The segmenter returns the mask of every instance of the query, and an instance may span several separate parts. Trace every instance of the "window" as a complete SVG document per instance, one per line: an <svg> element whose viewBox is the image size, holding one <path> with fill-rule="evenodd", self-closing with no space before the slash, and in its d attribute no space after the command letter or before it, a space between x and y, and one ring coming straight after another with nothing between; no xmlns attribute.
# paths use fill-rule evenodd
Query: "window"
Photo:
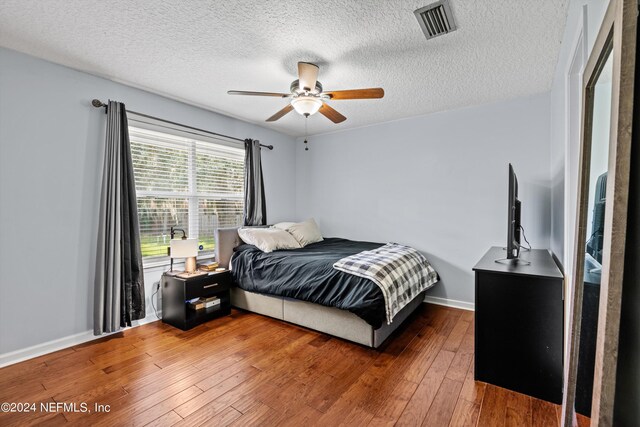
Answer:
<svg viewBox="0 0 640 427"><path fill-rule="evenodd" d="M141 237L142 255L148 260L152 257L167 257L171 226L184 229L189 238L198 238L201 256L214 253L214 230L219 227L239 226L242 222L244 198L244 149L223 139L213 138L186 130L140 122L131 117L129 130L133 165L136 183L137 203Z"/></svg>

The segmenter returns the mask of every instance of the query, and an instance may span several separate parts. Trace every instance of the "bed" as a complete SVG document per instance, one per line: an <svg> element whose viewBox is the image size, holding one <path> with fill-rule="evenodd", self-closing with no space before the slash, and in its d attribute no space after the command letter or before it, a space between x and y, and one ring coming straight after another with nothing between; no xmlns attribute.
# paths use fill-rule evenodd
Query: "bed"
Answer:
<svg viewBox="0 0 640 427"><path fill-rule="evenodd" d="M344 239L328 238L300 249L275 251L270 253L264 253L255 247L242 242L236 229L218 229L216 239L216 253L219 264L232 270L235 284L231 291L231 303L235 307L282 320L332 335L377 349L409 316L424 301L424 291L418 294L394 316L390 325L386 321L384 296L376 284L367 279L342 272L332 268L333 263L346 256L380 247L381 243L357 242Z"/></svg>

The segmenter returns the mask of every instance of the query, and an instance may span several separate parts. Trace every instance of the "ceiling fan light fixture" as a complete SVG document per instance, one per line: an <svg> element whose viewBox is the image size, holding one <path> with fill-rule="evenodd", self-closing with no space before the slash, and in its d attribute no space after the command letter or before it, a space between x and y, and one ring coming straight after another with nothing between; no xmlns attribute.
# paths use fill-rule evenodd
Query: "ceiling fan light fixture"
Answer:
<svg viewBox="0 0 640 427"><path fill-rule="evenodd" d="M299 96L292 99L291 104L297 113L304 116L309 116L315 114L319 110L323 103L321 99L317 97L311 96Z"/></svg>
<svg viewBox="0 0 640 427"><path fill-rule="evenodd" d="M344 122L347 118L334 109L326 102L336 100L365 99L376 99L384 97L384 90L380 88L350 89L344 90L324 92L322 84L317 80L319 68L316 64L305 62L298 62L298 78L290 84L290 94L277 92L236 91L232 90L227 93L231 95L244 95L289 98L290 102L266 120L266 122L275 122L294 110L306 118L318 112L336 124ZM438 0L444 2L448 0Z"/></svg>

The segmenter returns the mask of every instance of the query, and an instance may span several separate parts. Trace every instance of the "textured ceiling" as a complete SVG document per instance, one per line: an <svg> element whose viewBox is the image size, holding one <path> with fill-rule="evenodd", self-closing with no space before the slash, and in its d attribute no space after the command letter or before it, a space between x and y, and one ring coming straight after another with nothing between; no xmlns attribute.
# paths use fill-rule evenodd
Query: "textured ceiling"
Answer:
<svg viewBox="0 0 640 427"><path fill-rule="evenodd" d="M0 5L0 45L85 71L117 80L294 135L304 135L304 119L293 112L271 125L263 121L284 106L287 101L277 98L229 96L225 92L231 89L287 92L291 81L296 79L296 61L314 62L320 65L319 79L327 90L381 86L387 92L382 100L332 101L331 105L349 118L339 126L318 114L309 119L309 134L321 133L549 91L561 41L568 0L451 0L451 8L458 26L458 31L427 41L412 12L433 0L346 1L342 0L300 1L109 0L1 0Z"/></svg>

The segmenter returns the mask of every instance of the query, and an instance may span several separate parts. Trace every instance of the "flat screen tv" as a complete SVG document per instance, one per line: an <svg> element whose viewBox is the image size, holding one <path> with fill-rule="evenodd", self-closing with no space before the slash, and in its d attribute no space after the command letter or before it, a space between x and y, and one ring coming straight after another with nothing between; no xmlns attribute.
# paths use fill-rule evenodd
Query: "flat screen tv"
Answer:
<svg viewBox="0 0 640 427"><path fill-rule="evenodd" d="M508 195L508 218L507 241L506 249L507 251L507 259L515 259L519 258L521 237L520 235L521 225L521 204L518 198L518 181L512 165L509 164L508 180L509 184Z"/></svg>

